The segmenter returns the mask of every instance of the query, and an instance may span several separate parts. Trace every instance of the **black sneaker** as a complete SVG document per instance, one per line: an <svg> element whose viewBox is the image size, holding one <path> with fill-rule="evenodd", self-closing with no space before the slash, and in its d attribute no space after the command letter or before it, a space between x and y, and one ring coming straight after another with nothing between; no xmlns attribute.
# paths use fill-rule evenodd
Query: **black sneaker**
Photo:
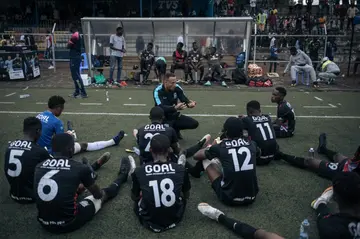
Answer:
<svg viewBox="0 0 360 239"><path fill-rule="evenodd" d="M92 178L95 180L96 180L98 176L93 169L88 160L88 159L84 157L83 159L82 157L82 163L88 167L90 169Z"/></svg>
<svg viewBox="0 0 360 239"><path fill-rule="evenodd" d="M122 174L128 176L129 173L131 169L131 163L128 157L123 157L120 164L120 169L118 174ZM127 180L127 176L126 178L125 182Z"/></svg>
<svg viewBox="0 0 360 239"><path fill-rule="evenodd" d="M78 93L72 93L74 94L70 94L69 97L74 98L79 98L80 96L80 94Z"/></svg>
<svg viewBox="0 0 360 239"><path fill-rule="evenodd" d="M88 98L88 95L86 94L81 94L80 97L83 98Z"/></svg>
<svg viewBox="0 0 360 239"><path fill-rule="evenodd" d="M193 177L196 178L200 178L204 171L205 171L203 167L202 161L198 161L195 165L196 166L192 166L187 162L186 161L185 168L186 168L188 173Z"/></svg>
<svg viewBox="0 0 360 239"><path fill-rule="evenodd" d="M319 137L319 144L317 150L317 151L319 154L323 153L323 150L326 149L327 143L326 135L325 133L321 133Z"/></svg>

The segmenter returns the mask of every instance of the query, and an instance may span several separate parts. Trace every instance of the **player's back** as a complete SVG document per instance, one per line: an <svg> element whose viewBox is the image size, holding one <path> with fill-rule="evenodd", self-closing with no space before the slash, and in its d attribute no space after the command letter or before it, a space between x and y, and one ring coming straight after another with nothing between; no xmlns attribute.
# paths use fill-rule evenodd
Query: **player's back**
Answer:
<svg viewBox="0 0 360 239"><path fill-rule="evenodd" d="M57 118L52 112L48 111L44 111L44 112L37 115L36 118L37 118L41 121L42 127L42 131L41 136L37 143L41 146L47 148L51 153L51 141L54 134L59 133L63 133L63 125L60 119Z"/></svg>
<svg viewBox="0 0 360 239"><path fill-rule="evenodd" d="M138 130L138 145L139 147L141 160L144 162L152 162L153 160L152 155L150 152L150 142L151 140L155 135L162 134L167 136L172 144L177 142L177 138L176 133L173 128L160 123L153 123L145 125Z"/></svg>
<svg viewBox="0 0 360 239"><path fill-rule="evenodd" d="M257 163L260 164L264 164L270 162L274 157L277 151L278 147L276 140L275 132L272 124L270 116L265 114L262 114L258 116L248 116L243 119L244 127L248 132L250 139L256 142L257 146L261 149L261 155Z"/></svg>
<svg viewBox="0 0 360 239"><path fill-rule="evenodd" d="M296 118L294 110L289 102L285 101L280 102L280 104L278 104L277 113L277 117L283 119L283 123L286 123L287 125L287 129L285 130L292 132L295 130L295 122Z"/></svg>
<svg viewBox="0 0 360 239"><path fill-rule="evenodd" d="M175 226L181 219L185 209L185 199L183 193L190 190L190 182L184 167L172 162L165 163L150 163L142 166L136 169L135 174L141 189L142 195L139 204L140 209L139 212L140 216L155 230L164 230Z"/></svg>
<svg viewBox="0 0 360 239"><path fill-rule="evenodd" d="M219 146L220 156L219 160L221 161L223 170L222 189L223 193L226 195L227 199L231 199L233 203L237 202L241 204L245 201L253 201L259 191L256 173L256 157L257 147L255 142L246 140L241 138L235 139L223 139Z"/></svg>
<svg viewBox="0 0 360 239"><path fill-rule="evenodd" d="M334 214L327 215L323 218L318 221L318 226L320 239L350 239L359 238L360 234L360 218L355 217L344 213L338 213Z"/></svg>
<svg viewBox="0 0 360 239"><path fill-rule="evenodd" d="M11 142L5 154L5 162L4 169L6 177L10 185L10 196L16 201L22 203L28 203L34 201L33 185L35 168L37 164L49 158L49 154L46 150L35 143L27 140L16 140Z"/></svg>
<svg viewBox="0 0 360 239"><path fill-rule="evenodd" d="M77 189L82 180L82 175L87 169L85 165L70 159L64 158L51 158L36 166L34 181L34 188L36 196L36 200L38 211L38 220L45 225L57 225L64 226L73 220L77 212L76 205L77 193Z"/></svg>

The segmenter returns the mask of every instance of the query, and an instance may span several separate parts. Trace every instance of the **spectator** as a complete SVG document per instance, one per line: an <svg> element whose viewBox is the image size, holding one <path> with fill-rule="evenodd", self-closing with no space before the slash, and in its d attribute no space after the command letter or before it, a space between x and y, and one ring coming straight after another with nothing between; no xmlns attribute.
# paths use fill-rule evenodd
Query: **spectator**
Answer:
<svg viewBox="0 0 360 239"><path fill-rule="evenodd" d="M356 50L356 59L355 59L353 71L353 75L356 75L357 74L357 70L358 66L360 63L360 46L358 46Z"/></svg>
<svg viewBox="0 0 360 239"><path fill-rule="evenodd" d="M295 0L289 0L289 14L288 12L289 15L293 14L293 10L295 5Z"/></svg>
<svg viewBox="0 0 360 239"><path fill-rule="evenodd" d="M335 43L335 39L331 37L331 38L328 39L326 50L326 57L328 57L332 62L334 58L334 54L337 50L337 44Z"/></svg>
<svg viewBox="0 0 360 239"><path fill-rule="evenodd" d="M319 60L319 50L321 45L320 42L317 37L314 37L311 41L309 45L309 55L311 60L312 60L314 68L316 69L317 65L317 61Z"/></svg>
<svg viewBox="0 0 360 239"><path fill-rule="evenodd" d="M318 21L319 21L318 33L319 35L323 35L325 34L325 30L326 18L324 15L321 15L321 16Z"/></svg>
<svg viewBox="0 0 360 239"><path fill-rule="evenodd" d="M53 63L52 60L53 56L52 58L52 36L50 31L48 29L47 31L47 35L45 39L45 45L46 47L45 52L44 56L45 54L45 59L49 60L49 63L50 65L48 69L54 69Z"/></svg>
<svg viewBox="0 0 360 239"><path fill-rule="evenodd" d="M250 11L250 15L255 16L257 12L256 7L256 0L250 0L250 4L251 10Z"/></svg>
<svg viewBox="0 0 360 239"><path fill-rule="evenodd" d="M318 76L320 79L321 80L326 80L328 84L330 84L334 83L335 79L340 75L340 69L337 64L336 64L327 57L324 57L322 60L320 66L319 64L318 72L319 70Z"/></svg>
<svg viewBox="0 0 360 239"><path fill-rule="evenodd" d="M354 4L352 4L347 11L348 22L347 25L347 29L348 31L351 23L352 26L353 28L353 22L354 18L359 11L358 8L355 7Z"/></svg>
<svg viewBox="0 0 360 239"><path fill-rule="evenodd" d="M270 31L273 32L277 32L277 18L274 12L275 11L270 11L269 21Z"/></svg>
<svg viewBox="0 0 360 239"><path fill-rule="evenodd" d="M329 7L329 15L332 16L333 16L335 12L334 12L336 1L337 0L330 0L328 1Z"/></svg>
<svg viewBox="0 0 360 239"><path fill-rule="evenodd" d="M313 0L306 0L307 10L308 13L311 13L312 9Z"/></svg>
<svg viewBox="0 0 360 239"><path fill-rule="evenodd" d="M259 14L257 16L257 22L259 31L262 33L265 31L265 26L267 17L265 13L264 14L263 10L260 10Z"/></svg>
<svg viewBox="0 0 360 239"><path fill-rule="evenodd" d="M122 63L124 54L126 51L126 44L125 40L123 36L123 28L121 27L117 27L116 32L116 34L111 35L110 40L110 47L111 51L110 62L110 81L113 82L113 75L115 68L117 62L118 73L117 71L117 79L116 83L120 83L120 86L127 86L126 82L125 81L121 81Z"/></svg>
<svg viewBox="0 0 360 239"><path fill-rule="evenodd" d="M274 43L270 48L270 56L269 60L271 60L269 68L269 73L271 73L272 71L272 67L274 64L274 70L273 72L276 73L277 64L278 56L278 48L276 46L276 41L274 41Z"/></svg>

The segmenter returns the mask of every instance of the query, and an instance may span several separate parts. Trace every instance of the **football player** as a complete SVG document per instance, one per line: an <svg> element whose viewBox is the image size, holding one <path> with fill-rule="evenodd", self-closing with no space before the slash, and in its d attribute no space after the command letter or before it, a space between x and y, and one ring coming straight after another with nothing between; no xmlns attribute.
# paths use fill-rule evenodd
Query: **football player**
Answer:
<svg viewBox="0 0 360 239"><path fill-rule="evenodd" d="M294 110L290 104L290 103L284 100L284 99L287 94L287 92L285 88L281 87L276 87L273 92L272 95L271 100L272 102L277 104L277 118L273 123L273 125L275 132L277 138L282 138L291 137L294 135L295 127L295 115Z"/></svg>
<svg viewBox="0 0 360 239"><path fill-rule="evenodd" d="M332 184L333 186L325 190L322 195L311 203L311 207L316 210L317 218L317 226L320 238L321 239L330 239L349 238L347 239L359 238L360 216L360 177L357 173L351 172L340 172L335 177ZM330 212L327 204L333 196L338 204L339 212L334 214Z"/></svg>
<svg viewBox="0 0 360 239"><path fill-rule="evenodd" d="M326 134L322 133L319 137L319 145L317 151L320 154L324 154L328 158L329 162L315 158L310 157L306 158L294 156L279 152L279 158L283 159L292 165L299 168L308 169L315 172L320 176L331 180L340 172L347 172L356 171L360 169L360 145L358 148L353 157L347 157L339 153L334 151L327 148L327 143Z"/></svg>
<svg viewBox="0 0 360 239"><path fill-rule="evenodd" d="M210 219L218 221L221 224L231 230L237 235L241 236L242 238L255 239L284 239L284 238L276 234L269 232L266 231L262 229L257 229L247 224L237 220L228 217L222 212L216 208L213 207L206 203L200 203L198 206L198 210L205 216L209 217Z"/></svg>
<svg viewBox="0 0 360 239"><path fill-rule="evenodd" d="M50 158L37 165L35 170L34 185L36 201L38 212L38 222L48 231L54 233L67 233L78 229L92 219L95 214L99 211L104 203L113 198L118 194L121 184L127 181L128 176L135 168L135 161L130 157L122 159L118 176L107 188L101 189L95 183L91 170L83 164L72 159L74 152L74 138L70 135L65 133L55 134L52 140L53 158ZM82 200L78 200L78 195L77 190L80 184L84 185L92 195Z"/></svg>
<svg viewBox="0 0 360 239"><path fill-rule="evenodd" d="M150 74L150 72L155 60L155 55L153 51L153 42L152 44L151 42L147 44L147 48L141 53L141 58L140 62L141 70L141 74L143 74L143 83L145 83L147 81Z"/></svg>
<svg viewBox="0 0 360 239"><path fill-rule="evenodd" d="M161 232L175 227L181 220L185 210L186 201L189 196L189 191L191 187L189 179L184 166L185 162L179 160L180 164L169 161L169 151L171 144L169 139L166 135L160 134L155 136L151 139L150 146L150 151L154 161L138 167L132 175L133 184L132 189L132 198L135 202L135 206L134 210L140 221L145 227L155 232Z"/></svg>
<svg viewBox="0 0 360 239"><path fill-rule="evenodd" d="M256 161L257 165L262 165L267 164L274 159L276 154L278 150L278 145L276 141L276 138L273 126L271 120L270 116L262 113L260 107L260 103L255 100L248 102L246 107L247 111L247 117L242 117L242 121L244 125L244 129L247 130L249 138L254 141L255 141L257 145L260 149L261 153L260 157Z"/></svg>
<svg viewBox="0 0 360 239"><path fill-rule="evenodd" d="M192 69L193 70L196 72L200 71L200 78L199 80L201 81L204 75L204 66L202 63L202 59L203 57L200 50L199 49L197 42L193 42L193 50L190 51L188 56L189 74L189 75L191 79L190 83L194 83L193 77L191 73Z"/></svg>
<svg viewBox="0 0 360 239"><path fill-rule="evenodd" d="M253 141L249 141L243 137L243 125L241 119L234 117L230 117L224 122L223 130L225 137L220 143L199 151L194 156L194 160L202 160L203 167L207 173L212 185L212 187L220 200L224 203L230 205L245 205L253 203L259 190L258 187L256 172L256 158L258 153L256 143ZM217 162L213 159L218 159L222 166L222 170L216 167Z"/></svg>
<svg viewBox="0 0 360 239"><path fill-rule="evenodd" d="M46 148L50 153L52 152L51 145L51 141L54 134L64 133L64 129L62 121L58 118L64 110L64 106L65 102L64 98L60 96L52 96L48 101L48 110L41 113L36 116L41 121L42 125L42 133L40 138L38 142L39 145ZM80 142L82 143L74 142L74 153L76 154L80 152L89 151L94 151L103 149L114 145L118 145L124 136L124 131L120 131L116 136L109 140L105 141L99 141L88 143ZM68 131L67 133L72 134L72 131Z"/></svg>
<svg viewBox="0 0 360 239"><path fill-rule="evenodd" d="M40 120L35 117L27 117L23 123L23 130L24 136L20 139L11 142L6 151L5 156L5 164L4 168L5 174L10 186L10 197L18 203L30 203L34 202L33 183L35 167L39 163L50 158L49 153L35 142L40 138L42 126Z"/></svg>

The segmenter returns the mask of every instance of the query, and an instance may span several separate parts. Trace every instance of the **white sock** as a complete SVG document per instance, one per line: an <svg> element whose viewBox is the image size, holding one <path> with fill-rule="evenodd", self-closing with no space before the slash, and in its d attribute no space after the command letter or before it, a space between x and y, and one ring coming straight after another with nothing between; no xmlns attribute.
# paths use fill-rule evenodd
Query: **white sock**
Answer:
<svg viewBox="0 0 360 239"><path fill-rule="evenodd" d="M107 147L109 147L115 145L115 143L113 139L106 141L99 141L88 143L87 144L87 149L85 150L90 151L94 151L103 149Z"/></svg>
<svg viewBox="0 0 360 239"><path fill-rule="evenodd" d="M203 166L205 170L206 170L209 165L213 163L209 160L207 159L206 159L202 161Z"/></svg>

